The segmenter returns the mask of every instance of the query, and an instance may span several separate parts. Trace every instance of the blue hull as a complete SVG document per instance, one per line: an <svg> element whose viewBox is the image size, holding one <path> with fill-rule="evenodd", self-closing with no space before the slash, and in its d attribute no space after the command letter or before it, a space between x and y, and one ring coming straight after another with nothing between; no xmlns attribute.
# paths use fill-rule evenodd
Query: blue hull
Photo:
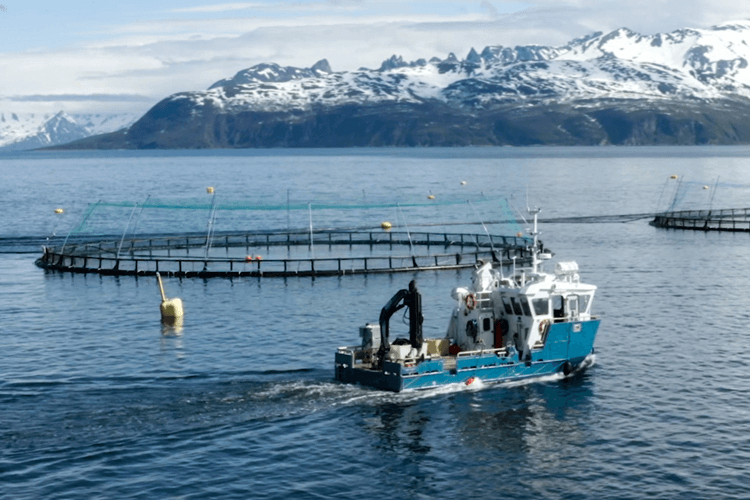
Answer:
<svg viewBox="0 0 750 500"><path fill-rule="evenodd" d="M451 363L455 359L455 367L447 368L444 358L423 361L413 366L384 361L382 371L357 366L352 352L337 352L335 362L335 379L345 383L354 383L379 389L398 392L413 389L424 389L451 384L464 383L474 376L486 382L518 380L543 376L574 369L582 363L588 355L593 352L593 344L601 320L596 319L588 321L552 324L545 344L543 348L531 350L531 360L520 360L518 354L505 356L501 354L490 353L462 356L450 359Z"/></svg>

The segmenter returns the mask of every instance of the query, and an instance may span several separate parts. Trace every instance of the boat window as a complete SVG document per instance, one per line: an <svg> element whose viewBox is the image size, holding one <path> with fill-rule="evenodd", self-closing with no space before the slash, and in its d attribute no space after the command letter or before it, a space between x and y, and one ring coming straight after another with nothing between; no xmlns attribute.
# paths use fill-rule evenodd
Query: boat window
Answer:
<svg viewBox="0 0 750 500"><path fill-rule="evenodd" d="M514 314L507 296L502 296L502 300L506 314L510 315Z"/></svg>
<svg viewBox="0 0 750 500"><path fill-rule="evenodd" d="M579 311L582 313L587 313L590 302L591 296L589 295L583 295L579 296Z"/></svg>
<svg viewBox="0 0 750 500"><path fill-rule="evenodd" d="M553 315L554 318L564 318L564 312L563 301L562 296L558 295L553 295L551 298L552 303Z"/></svg>
<svg viewBox="0 0 750 500"><path fill-rule="evenodd" d="M517 302L515 298L516 297L510 297L511 302L513 307L514 314L519 316L523 314L521 307Z"/></svg>
<svg viewBox="0 0 750 500"><path fill-rule="evenodd" d="M567 303L568 301L567 307L569 315L574 318L578 316L579 312L579 296L568 296Z"/></svg>
<svg viewBox="0 0 750 500"><path fill-rule="evenodd" d="M549 315L549 300L545 298L543 299L533 299L532 304L534 308L535 315Z"/></svg>
<svg viewBox="0 0 750 500"><path fill-rule="evenodd" d="M491 319L492 318L486 317L484 318L483 319L483 331L489 331L491 328Z"/></svg>
<svg viewBox="0 0 750 500"><path fill-rule="evenodd" d="M521 303L525 315L530 317L531 315L531 311L529 306L528 299L524 298L518 298Z"/></svg>

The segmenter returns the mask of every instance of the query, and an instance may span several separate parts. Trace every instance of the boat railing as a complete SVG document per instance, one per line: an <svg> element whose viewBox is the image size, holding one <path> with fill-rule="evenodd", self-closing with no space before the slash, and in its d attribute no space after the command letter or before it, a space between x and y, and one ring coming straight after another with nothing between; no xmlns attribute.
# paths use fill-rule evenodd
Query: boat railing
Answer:
<svg viewBox="0 0 750 500"><path fill-rule="evenodd" d="M337 351L341 353L352 354L356 352L357 351L362 350L362 346L344 346L342 347L338 347Z"/></svg>
<svg viewBox="0 0 750 500"><path fill-rule="evenodd" d="M596 315L587 315L584 317L580 314L575 316L571 315L567 315L563 317L557 317L553 318L553 323L568 323L581 322L601 319Z"/></svg>
<svg viewBox="0 0 750 500"><path fill-rule="evenodd" d="M462 351L457 354L457 357L473 356L485 354L505 355L507 352L507 348L501 348L483 349L471 351Z"/></svg>

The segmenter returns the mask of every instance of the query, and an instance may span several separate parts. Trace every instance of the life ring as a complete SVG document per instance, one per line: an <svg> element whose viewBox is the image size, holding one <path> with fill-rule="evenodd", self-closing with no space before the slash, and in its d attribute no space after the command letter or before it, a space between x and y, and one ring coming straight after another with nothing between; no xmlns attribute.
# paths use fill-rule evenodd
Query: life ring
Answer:
<svg viewBox="0 0 750 500"><path fill-rule="evenodd" d="M474 295L470 293L466 296L465 300L465 304L467 309L472 310L476 307L476 299Z"/></svg>
<svg viewBox="0 0 750 500"><path fill-rule="evenodd" d="M542 321L541 321L539 325L539 333L543 335L546 333L550 325L550 320L546 319Z"/></svg>

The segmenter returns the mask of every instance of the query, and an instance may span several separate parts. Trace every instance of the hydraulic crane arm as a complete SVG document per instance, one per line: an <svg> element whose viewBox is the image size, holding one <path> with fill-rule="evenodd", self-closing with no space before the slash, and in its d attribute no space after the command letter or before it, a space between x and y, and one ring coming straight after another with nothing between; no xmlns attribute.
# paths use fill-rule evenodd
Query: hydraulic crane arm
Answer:
<svg viewBox="0 0 750 500"><path fill-rule="evenodd" d="M423 317L421 311L421 296L417 288L414 279L409 284L409 288L400 290L390 299L386 305L382 308L379 321L381 333L381 343L379 351L382 360L382 355L390 349L389 338L389 320L393 314L404 307L409 307L409 337L410 343L414 348L421 349L423 342L422 327Z"/></svg>

